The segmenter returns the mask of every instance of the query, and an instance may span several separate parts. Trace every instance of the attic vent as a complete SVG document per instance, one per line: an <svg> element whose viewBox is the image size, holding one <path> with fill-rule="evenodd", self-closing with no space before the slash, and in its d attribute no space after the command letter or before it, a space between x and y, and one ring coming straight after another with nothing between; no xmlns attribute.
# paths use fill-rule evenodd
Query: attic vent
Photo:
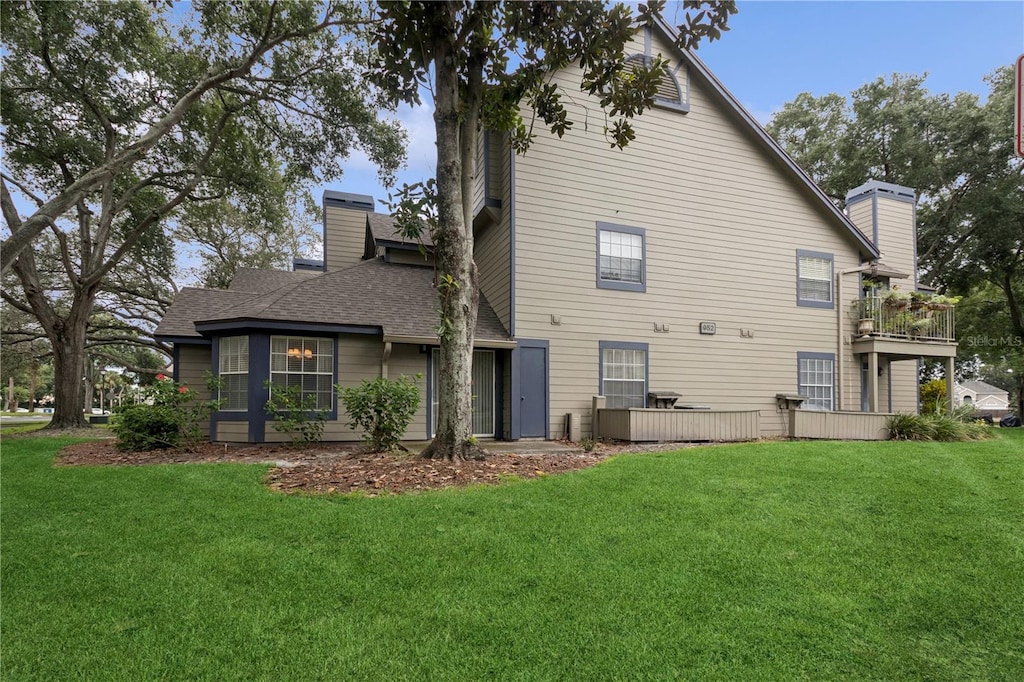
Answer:
<svg viewBox="0 0 1024 682"><path fill-rule="evenodd" d="M659 81L654 104L683 111L688 111L689 107L679 80L680 76L684 81L687 75L686 70L670 63L666 75ZM626 65L627 69L634 70L648 62L648 57L637 54L628 58Z"/></svg>

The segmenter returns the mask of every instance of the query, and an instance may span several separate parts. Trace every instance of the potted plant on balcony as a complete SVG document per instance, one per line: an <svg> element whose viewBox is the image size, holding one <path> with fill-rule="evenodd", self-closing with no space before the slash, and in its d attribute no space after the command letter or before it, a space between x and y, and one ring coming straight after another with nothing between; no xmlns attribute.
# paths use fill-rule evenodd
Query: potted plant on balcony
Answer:
<svg viewBox="0 0 1024 682"><path fill-rule="evenodd" d="M877 299L870 297L855 300L851 302L852 318L856 321L857 327L857 336L867 336L873 333L875 328L875 319L877 311Z"/></svg>
<svg viewBox="0 0 1024 682"><path fill-rule="evenodd" d="M948 310L961 301L961 297L957 296L952 297L943 295L934 295L928 302L928 308L933 311L938 310Z"/></svg>
<svg viewBox="0 0 1024 682"><path fill-rule="evenodd" d="M915 311L924 309L928 307L928 301L930 297L927 293L914 291L910 293L910 308Z"/></svg>
<svg viewBox="0 0 1024 682"><path fill-rule="evenodd" d="M887 292L884 297L884 303L888 308L896 310L902 310L907 308L910 302L911 296L909 292L902 291L895 286Z"/></svg>

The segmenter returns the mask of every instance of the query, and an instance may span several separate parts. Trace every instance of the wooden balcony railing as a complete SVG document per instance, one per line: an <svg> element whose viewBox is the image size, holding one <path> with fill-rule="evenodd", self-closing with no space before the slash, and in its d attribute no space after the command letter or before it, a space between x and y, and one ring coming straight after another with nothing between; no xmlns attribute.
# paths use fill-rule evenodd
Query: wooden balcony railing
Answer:
<svg viewBox="0 0 1024 682"><path fill-rule="evenodd" d="M933 342L955 342L955 307L951 304L914 300L896 299L886 296L868 296L852 302L855 338L876 337L904 339Z"/></svg>

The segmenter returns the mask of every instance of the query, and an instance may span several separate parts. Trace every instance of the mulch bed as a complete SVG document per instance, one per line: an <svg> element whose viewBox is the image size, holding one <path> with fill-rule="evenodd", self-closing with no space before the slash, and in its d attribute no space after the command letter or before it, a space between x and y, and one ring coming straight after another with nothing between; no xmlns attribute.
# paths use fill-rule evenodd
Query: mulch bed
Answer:
<svg viewBox="0 0 1024 682"><path fill-rule="evenodd" d="M369 454L357 445L335 444L304 448L286 446L203 444L192 450L174 449L143 452L122 452L116 449L113 440L97 440L67 446L55 458L55 465L132 465L223 462L270 463L275 465L267 474L266 482L272 490L288 493L342 494L360 491L368 495L437 489L475 484L496 484L514 477L524 479L587 468L607 458L615 448L593 453L555 453L539 455L493 454L482 460L455 463L424 459L404 454Z"/></svg>

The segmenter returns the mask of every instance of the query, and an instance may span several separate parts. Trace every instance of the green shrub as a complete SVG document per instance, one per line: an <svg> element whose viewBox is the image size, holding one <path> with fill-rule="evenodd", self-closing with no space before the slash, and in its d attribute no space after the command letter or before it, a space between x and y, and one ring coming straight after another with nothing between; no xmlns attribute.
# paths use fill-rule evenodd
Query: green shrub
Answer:
<svg viewBox="0 0 1024 682"><path fill-rule="evenodd" d="M419 405L420 393L416 381L422 377L418 373L414 379L402 376L394 380L383 378L363 381L359 386L351 388L340 388L339 393L351 420L349 424L351 428L362 428L364 434L363 438L373 451L388 451L396 448Z"/></svg>
<svg viewBox="0 0 1024 682"><path fill-rule="evenodd" d="M117 448L128 451L149 450L181 446L192 450L203 440L202 425L219 406L219 401L200 399L196 391L183 384L178 384L164 374L158 374L154 383L145 389L143 403L127 406L113 415L111 427L117 438ZM208 389L212 392L217 389L217 381L208 375Z"/></svg>
<svg viewBox="0 0 1024 682"><path fill-rule="evenodd" d="M946 381L941 379L933 379L922 384L920 388L921 409L923 414L941 414L947 410L946 393Z"/></svg>
<svg viewBox="0 0 1024 682"><path fill-rule="evenodd" d="M286 386L272 385L268 382L272 394L265 407L274 420L273 428L279 432L291 434L292 443L298 445L307 445L321 441L329 409L316 407L317 399L313 394L303 395L301 386Z"/></svg>
<svg viewBox="0 0 1024 682"><path fill-rule="evenodd" d="M130 451L150 450L174 447L179 441L180 417L173 407L158 405L138 404L125 407L119 412L112 416L111 427L117 437L116 446L119 450Z"/></svg>
<svg viewBox="0 0 1024 682"><path fill-rule="evenodd" d="M970 419L969 411L960 409L951 414L895 414L886 421L891 438L895 440L942 441L947 442L984 440L992 437L992 429L983 423Z"/></svg>
<svg viewBox="0 0 1024 682"><path fill-rule="evenodd" d="M596 442L593 438L589 437L585 437L580 440L579 443L584 452L590 453L594 450L596 446Z"/></svg>

